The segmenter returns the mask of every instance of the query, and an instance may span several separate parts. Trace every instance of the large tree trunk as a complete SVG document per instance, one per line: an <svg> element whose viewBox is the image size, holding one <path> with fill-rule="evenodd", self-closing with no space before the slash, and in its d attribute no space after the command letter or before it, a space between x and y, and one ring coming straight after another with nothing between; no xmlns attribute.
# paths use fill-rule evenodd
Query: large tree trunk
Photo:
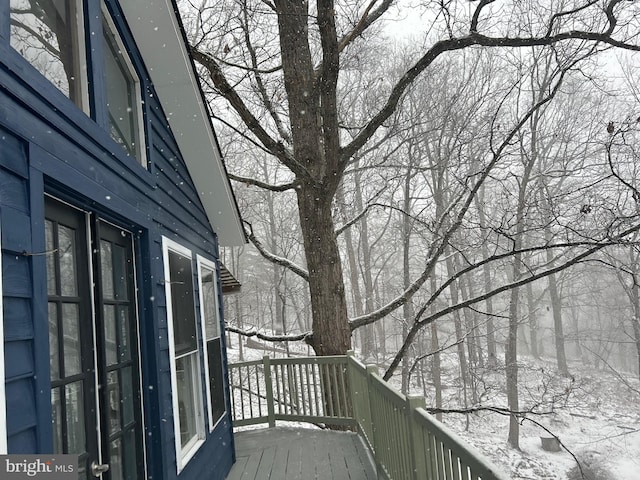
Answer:
<svg viewBox="0 0 640 480"><path fill-rule="evenodd" d="M351 333L348 322L342 267L331 213L331 202L325 199L333 197L311 185L306 184L297 190L301 226L309 275L309 287L311 299L313 326L311 344L317 355L344 355L351 347Z"/></svg>
<svg viewBox="0 0 640 480"><path fill-rule="evenodd" d="M299 184L296 190L300 223L309 278L309 286L312 310L313 335L310 342L317 355L331 355L346 354L351 347L351 333L348 321L343 274L332 214L332 204L341 179L340 152L337 104L337 86L339 63L335 17L332 2L318 2L317 23L322 38L323 56L322 76L317 77L309 43L308 2L296 0L277 0L275 4L278 22L280 46L285 87L287 94L293 151Z"/></svg>

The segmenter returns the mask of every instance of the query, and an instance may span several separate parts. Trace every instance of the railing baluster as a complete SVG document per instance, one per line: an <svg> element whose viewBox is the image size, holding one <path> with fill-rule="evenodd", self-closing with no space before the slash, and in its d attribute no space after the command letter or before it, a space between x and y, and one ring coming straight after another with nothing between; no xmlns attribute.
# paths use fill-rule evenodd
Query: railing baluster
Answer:
<svg viewBox="0 0 640 480"><path fill-rule="evenodd" d="M240 407L242 412L242 416L243 420L246 418L245 411L244 390L243 387L244 381L243 383L242 368L240 368L238 372L239 376L240 388L240 400L241 402Z"/></svg>
<svg viewBox="0 0 640 480"><path fill-rule="evenodd" d="M310 403L309 377L308 368L309 364L305 362L300 368L304 367L304 380L305 384L303 389L302 387L303 398L302 399L303 412L302 412L304 416L308 416L312 412L309 412L307 407ZM301 378L303 378L302 371L301 373Z"/></svg>

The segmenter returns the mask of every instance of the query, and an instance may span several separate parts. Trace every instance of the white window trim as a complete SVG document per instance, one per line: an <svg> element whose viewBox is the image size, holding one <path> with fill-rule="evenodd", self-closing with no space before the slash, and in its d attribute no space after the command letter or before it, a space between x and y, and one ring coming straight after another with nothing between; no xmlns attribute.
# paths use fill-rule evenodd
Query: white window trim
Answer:
<svg viewBox="0 0 640 480"><path fill-rule="evenodd" d="M192 259L192 253L189 249L166 237L162 237L163 261L165 276L165 290L169 355L174 432L174 436L177 470L178 475L190 460L204 443L205 439L204 426L204 421L202 413L202 397L200 367L200 349L198 349L196 357L196 375L198 381L194 383L197 391L193 393L196 399L197 406L197 441L186 444L188 448L183 450L181 445L180 434L179 404L177 393L177 374L173 324L173 315L169 271L169 252L171 251Z"/></svg>
<svg viewBox="0 0 640 480"><path fill-rule="evenodd" d="M85 114L90 115L89 85L87 67L87 45L85 39L85 23L86 13L84 7L84 2L77 0L75 1L76 15L76 29L77 41L79 48L78 57L80 57L76 60L80 62L81 86L81 108Z"/></svg>
<svg viewBox="0 0 640 480"><path fill-rule="evenodd" d="M122 58L134 82L135 96L137 101L134 102L136 111L137 129L136 135L139 147L138 152L140 157L135 159L145 168L149 168L146 153L146 141L144 129L144 117L142 109L142 91L140 78L132 62L118 30L104 2L102 2L102 14L107 24L109 29L117 44L118 48L122 53Z"/></svg>
<svg viewBox="0 0 640 480"><path fill-rule="evenodd" d="M6 422L6 403L5 380L5 366L4 343L3 307L0 303L0 454L7 454L8 444ZM0 242L0 301L3 297L2 280L2 267L1 244ZM0 221L0 223L0 233L2 230Z"/></svg>
<svg viewBox="0 0 640 480"><path fill-rule="evenodd" d="M213 279L215 292L214 296L216 319L218 325L219 339L222 334L220 323L220 309L218 294L218 271L216 263L197 254L197 261L199 289L200 314L201 328L203 344L203 351L207 408L209 432L212 432L224 415L214 423L212 407L212 400L210 382L210 374L208 360L208 352L206 330L206 320L204 316L204 299L202 285L201 266L213 271L214 274Z"/></svg>

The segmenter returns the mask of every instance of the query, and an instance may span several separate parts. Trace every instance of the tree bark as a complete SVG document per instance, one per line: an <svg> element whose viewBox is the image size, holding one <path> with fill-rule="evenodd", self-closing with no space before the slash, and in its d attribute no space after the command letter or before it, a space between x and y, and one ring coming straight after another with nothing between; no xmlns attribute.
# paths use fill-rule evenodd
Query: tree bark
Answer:
<svg viewBox="0 0 640 480"><path fill-rule="evenodd" d="M348 322L342 269L331 211L331 202L326 201L327 195L310 184L298 189L298 203L309 276L309 284L312 312L312 334L311 344L317 355L344 355L351 347L351 333Z"/></svg>

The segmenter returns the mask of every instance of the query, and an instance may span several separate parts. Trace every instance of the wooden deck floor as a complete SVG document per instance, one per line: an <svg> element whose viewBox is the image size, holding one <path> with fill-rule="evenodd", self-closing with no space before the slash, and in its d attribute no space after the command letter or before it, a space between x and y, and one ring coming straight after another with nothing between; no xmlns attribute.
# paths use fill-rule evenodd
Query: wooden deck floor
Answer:
<svg viewBox="0 0 640 480"><path fill-rule="evenodd" d="M278 427L237 433L235 439L237 460L226 480L376 480L375 470L370 457L359 437L354 433L336 432L332 431Z"/></svg>

